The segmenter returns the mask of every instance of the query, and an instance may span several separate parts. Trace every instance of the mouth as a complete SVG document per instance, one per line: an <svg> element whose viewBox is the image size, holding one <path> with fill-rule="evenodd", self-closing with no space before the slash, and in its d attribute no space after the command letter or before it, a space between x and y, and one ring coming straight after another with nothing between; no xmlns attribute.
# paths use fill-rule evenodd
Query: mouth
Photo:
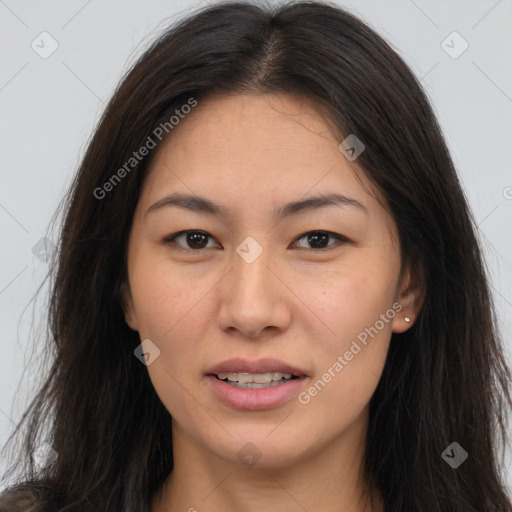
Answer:
<svg viewBox="0 0 512 512"><path fill-rule="evenodd" d="M209 369L205 375L209 382L214 395L226 405L234 409L251 410L262 410L278 407L290 400L308 383L309 377L304 370L275 359L263 359L256 361L250 361L238 358L225 361Z"/></svg>
<svg viewBox="0 0 512 512"><path fill-rule="evenodd" d="M300 376L289 373L275 372L271 372L254 374L245 372L220 372L222 373L212 375L217 379L226 383L234 387L245 389L263 389L277 386L286 382L300 378Z"/></svg>
<svg viewBox="0 0 512 512"><path fill-rule="evenodd" d="M256 389L262 387L271 387L290 380L308 376L305 371L297 367L275 359L261 359L257 361L251 361L240 358L235 358L220 363L209 369L205 375L214 377L236 387L244 387ZM258 386L245 386L249 384Z"/></svg>

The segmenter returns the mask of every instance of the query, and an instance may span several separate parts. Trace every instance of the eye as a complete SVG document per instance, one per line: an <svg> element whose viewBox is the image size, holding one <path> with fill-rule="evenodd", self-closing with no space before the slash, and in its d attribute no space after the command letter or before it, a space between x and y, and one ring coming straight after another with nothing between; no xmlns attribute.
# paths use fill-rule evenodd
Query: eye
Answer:
<svg viewBox="0 0 512 512"><path fill-rule="evenodd" d="M197 230L190 230L186 231L181 231L170 235L164 238L161 242L165 245L176 242L178 239L184 241L185 246L181 243L177 243L181 248L190 252L198 252L207 248L208 239L213 239L209 233ZM320 250L328 248L336 244L329 244L329 238L342 242L349 242L349 239L339 234L327 231L310 231L297 238L294 242L304 240L311 245L313 250ZM302 249L311 249L311 247L298 247Z"/></svg>
<svg viewBox="0 0 512 512"><path fill-rule="evenodd" d="M319 250L329 248L334 244L327 245L329 238L337 240L340 242L348 242L349 239L339 234L327 231L310 231L300 236L296 241L305 240L309 244L313 246L313 249ZM310 249L310 247L298 247L301 248Z"/></svg>
<svg viewBox="0 0 512 512"><path fill-rule="evenodd" d="M184 240L187 246L183 246L182 244L178 243L180 247L191 252L198 252L198 251L206 248L208 238L212 236L205 232L196 230L190 230L188 231L181 231L174 234L168 236L161 241L165 244L170 244L170 243L180 239Z"/></svg>

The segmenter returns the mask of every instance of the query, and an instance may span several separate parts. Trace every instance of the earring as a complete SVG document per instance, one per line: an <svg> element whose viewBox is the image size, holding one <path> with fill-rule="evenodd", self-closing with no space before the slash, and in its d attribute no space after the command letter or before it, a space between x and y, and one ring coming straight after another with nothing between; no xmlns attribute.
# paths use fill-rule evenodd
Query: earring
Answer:
<svg viewBox="0 0 512 512"><path fill-rule="evenodd" d="M411 319L408 317L404 317L405 322L409 323L410 321L411 323Z"/></svg>

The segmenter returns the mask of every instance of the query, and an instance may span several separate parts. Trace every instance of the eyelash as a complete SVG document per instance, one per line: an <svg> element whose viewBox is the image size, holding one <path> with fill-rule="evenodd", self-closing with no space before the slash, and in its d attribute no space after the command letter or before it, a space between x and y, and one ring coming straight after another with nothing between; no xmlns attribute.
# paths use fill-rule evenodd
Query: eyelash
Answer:
<svg viewBox="0 0 512 512"><path fill-rule="evenodd" d="M214 238L207 232L199 230L183 230L167 236L160 242L164 245L169 245L175 241L175 239L182 235L185 235L189 233L196 233L204 235L210 239ZM342 235L328 231L322 230L312 230L304 233L295 239L294 242L301 240L310 234L326 234L342 243L351 242L348 238ZM198 253L204 251L209 248L192 249L181 246L178 248L189 253ZM317 249L299 248L309 250L316 252L322 252L331 249L340 244L333 244L333 245Z"/></svg>

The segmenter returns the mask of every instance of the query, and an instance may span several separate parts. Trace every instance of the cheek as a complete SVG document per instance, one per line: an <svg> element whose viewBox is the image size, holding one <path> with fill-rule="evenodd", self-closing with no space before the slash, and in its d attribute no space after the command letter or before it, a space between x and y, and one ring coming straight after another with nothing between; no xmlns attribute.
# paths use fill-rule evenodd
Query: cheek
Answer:
<svg viewBox="0 0 512 512"><path fill-rule="evenodd" d="M185 276L182 270L175 265L171 265L169 260L152 258L150 254L133 259L130 280L135 311L140 330L141 336L154 337L163 342L179 328L183 322L189 322L188 318L201 306L201 299L214 284L214 280L209 278L203 271L202 276Z"/></svg>
<svg viewBox="0 0 512 512"><path fill-rule="evenodd" d="M206 326L212 324L204 320L212 313L205 310L208 305L208 291L215 282L208 283L208 278L192 282L177 278L180 272L176 269L170 271L168 263L148 265L152 272L133 273L132 291L141 339L150 339L160 350L159 357L146 368L156 393L171 415L183 419L196 416L205 422L204 411L189 395L196 392L198 371L199 353L203 358L206 352L201 344L207 334Z"/></svg>
<svg viewBox="0 0 512 512"><path fill-rule="evenodd" d="M396 277L394 268L384 271L374 262L373 269L369 261L363 261L359 264L347 267L345 271L325 276L319 287L310 293L311 307L329 329L329 334L322 337L315 347L316 365L314 378L321 380L317 389L330 388L326 393L322 391L323 399L318 400L318 404L332 399L339 403L364 405L370 398L378 382L387 356L392 329L392 321L396 314L393 306L395 281Z"/></svg>
<svg viewBox="0 0 512 512"><path fill-rule="evenodd" d="M343 269L324 274L321 280L316 282L315 286L309 287L309 300L312 308L330 329L334 339L341 341L355 338L364 329L373 325L386 311L390 309L393 303L396 284L397 272L393 265L381 267L378 262L363 259L352 265L346 265ZM386 323L386 330L391 333L391 324Z"/></svg>
<svg viewBox="0 0 512 512"><path fill-rule="evenodd" d="M209 356L211 331L214 304L212 300L213 290L219 279L218 275L200 270L186 273L175 265L171 265L169 261L160 259L143 264L142 260L133 265L133 270L131 287L141 340L150 339L160 350L159 358L148 369L150 377L158 393L167 406L171 405L164 397L179 396L180 386L175 378L183 385L189 387L188 382L196 381L200 371L200 362Z"/></svg>

